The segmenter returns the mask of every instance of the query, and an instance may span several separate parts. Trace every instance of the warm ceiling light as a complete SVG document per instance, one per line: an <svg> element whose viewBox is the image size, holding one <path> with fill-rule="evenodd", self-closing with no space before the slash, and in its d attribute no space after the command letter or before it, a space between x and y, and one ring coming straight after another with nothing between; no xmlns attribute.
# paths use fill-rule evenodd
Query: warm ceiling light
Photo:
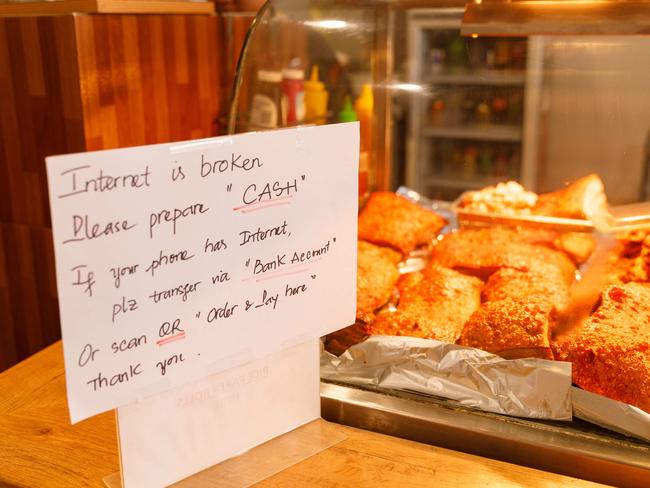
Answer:
<svg viewBox="0 0 650 488"><path fill-rule="evenodd" d="M315 27L326 29L344 29L350 25L347 22L342 20L337 20L329 19L327 20L306 21L305 24L310 26Z"/></svg>

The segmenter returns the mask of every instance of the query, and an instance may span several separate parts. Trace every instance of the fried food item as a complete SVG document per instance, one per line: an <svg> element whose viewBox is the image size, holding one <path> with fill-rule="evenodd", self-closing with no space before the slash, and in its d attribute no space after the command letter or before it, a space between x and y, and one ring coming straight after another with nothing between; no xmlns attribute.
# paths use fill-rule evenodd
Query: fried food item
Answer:
<svg viewBox="0 0 650 488"><path fill-rule="evenodd" d="M485 280L492 274L502 268L512 268L521 271L527 271L543 263L554 266L560 271L567 283L572 282L575 277L575 265L564 253L544 246L522 242L515 230L496 227L481 229L463 229L459 231L445 236L432 250L432 263L451 268L473 275Z"/></svg>
<svg viewBox="0 0 650 488"><path fill-rule="evenodd" d="M401 196L391 192L375 192L370 197L359 217L358 226L358 238L379 245L390 246L405 255L419 246L430 244L447 222L433 211L427 210Z"/></svg>
<svg viewBox="0 0 650 488"><path fill-rule="evenodd" d="M590 219L607 213L607 201L602 180L597 174L590 174L579 179L562 189L552 192L539 195L537 202L533 209L533 214L578 219Z"/></svg>
<svg viewBox="0 0 650 488"><path fill-rule="evenodd" d="M538 197L535 193L527 191L518 183L513 181L499 183L495 186L489 186L477 191L466 192L457 206L465 211L484 213L494 213L504 215L525 215L530 214L532 209L535 205Z"/></svg>
<svg viewBox="0 0 650 488"><path fill-rule="evenodd" d="M554 306L547 301L537 300L533 297L509 297L501 300L485 302L467 321L458 340L459 344L484 350L508 359L527 357L534 357L552 359L549 336L549 332L554 326L557 319L557 314Z"/></svg>
<svg viewBox="0 0 650 488"><path fill-rule="evenodd" d="M483 291L483 300L488 301L497 301L504 300L510 297L515 298L530 298L534 301L546 301L553 305L559 313L565 310L568 304L569 296L569 286L559 270L553 266L538 263L535 267L526 272L510 268L501 268L490 276Z"/></svg>
<svg viewBox="0 0 650 488"><path fill-rule="evenodd" d="M553 244L556 249L563 251L578 265L584 264L594 251L596 245L596 241L593 235L577 232L567 232L565 233L561 233L553 240Z"/></svg>
<svg viewBox="0 0 650 488"><path fill-rule="evenodd" d="M365 323L358 321L352 325L332 333L325 336L324 345L325 350L340 357L348 348L365 340L368 336L365 329Z"/></svg>
<svg viewBox="0 0 650 488"><path fill-rule="evenodd" d="M379 313L374 321L366 326L366 332L371 335L408 336L429 339L435 339L436 337L433 331L420 325L418 321L412 316L398 310L392 311L386 310Z"/></svg>
<svg viewBox="0 0 650 488"><path fill-rule="evenodd" d="M403 274L402 274L398 280L396 287L400 294L404 293L406 289L419 283L424 277L423 272L419 271Z"/></svg>
<svg viewBox="0 0 650 488"><path fill-rule="evenodd" d="M374 311L387 303L390 298L399 276L397 265L401 255L391 249L381 247L362 241L358 241L357 256L357 319L364 321L372 321Z"/></svg>
<svg viewBox="0 0 650 488"><path fill-rule="evenodd" d="M650 281L650 233L646 230L642 236L638 231L623 238L621 247L618 249L619 253L618 258L616 263L621 281L626 282L646 282Z"/></svg>
<svg viewBox="0 0 650 488"><path fill-rule="evenodd" d="M369 327L368 332L375 335L384 334L413 335L432 338L447 342L456 342L465 322L480 305L480 298L483 285L482 280L442 267L430 267L423 273L420 281L403 289L396 312L379 314L377 318Z"/></svg>
<svg viewBox="0 0 650 488"><path fill-rule="evenodd" d="M629 283L622 285L613 285L607 288L602 295L602 303L583 325L579 329L557 339L552 345L555 359L573 362L573 382L584 389L620 401L634 405L650 413L650 284Z"/></svg>

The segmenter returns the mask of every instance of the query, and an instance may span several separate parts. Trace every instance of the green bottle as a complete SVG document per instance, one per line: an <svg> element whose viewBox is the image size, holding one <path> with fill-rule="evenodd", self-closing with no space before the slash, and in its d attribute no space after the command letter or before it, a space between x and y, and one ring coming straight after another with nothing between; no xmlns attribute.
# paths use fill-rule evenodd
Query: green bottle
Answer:
<svg viewBox="0 0 650 488"><path fill-rule="evenodd" d="M342 109L341 110L338 115L338 122L352 122L358 120L357 115L353 107L350 96L349 95L345 97Z"/></svg>

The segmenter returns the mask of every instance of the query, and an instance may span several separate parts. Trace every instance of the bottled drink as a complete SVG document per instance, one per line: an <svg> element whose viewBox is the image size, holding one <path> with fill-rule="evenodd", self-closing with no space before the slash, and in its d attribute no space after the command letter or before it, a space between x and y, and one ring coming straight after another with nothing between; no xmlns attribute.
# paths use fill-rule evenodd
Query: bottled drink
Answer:
<svg viewBox="0 0 650 488"><path fill-rule="evenodd" d="M478 151L475 146L467 146L464 151L463 168L463 176L466 178L475 178L477 173L477 161Z"/></svg>
<svg viewBox="0 0 650 488"><path fill-rule="evenodd" d="M510 124L517 125L521 123L523 114L523 94L521 90L517 90L511 94L509 98L508 109L508 113L507 117Z"/></svg>
<svg viewBox="0 0 650 488"><path fill-rule="evenodd" d="M494 123L501 124L506 123L507 120L508 102L506 98L502 96L494 96L491 101L492 115L492 119Z"/></svg>
<svg viewBox="0 0 650 488"><path fill-rule="evenodd" d="M508 67L510 62L510 44L508 40L502 39L498 39L495 43L495 65L497 69L503 69Z"/></svg>
<svg viewBox="0 0 650 488"><path fill-rule="evenodd" d="M280 71L259 70L257 74L257 82L254 93L251 106L250 125L252 130L263 128L268 129L277 128L280 121L280 104L282 92L281 87L282 75Z"/></svg>
<svg viewBox="0 0 650 488"><path fill-rule="evenodd" d="M439 126L443 125L445 108L445 103L442 98L438 97L438 98L434 99L432 103L432 115L431 122L433 126Z"/></svg>
<svg viewBox="0 0 650 488"><path fill-rule="evenodd" d="M491 112L490 107L486 101L481 101L476 108L476 122L480 124L489 124L491 117Z"/></svg>
<svg viewBox="0 0 650 488"><path fill-rule="evenodd" d="M433 74L440 74L443 70L445 59L445 50L438 48L432 48L429 52L429 60L428 58L430 72Z"/></svg>
<svg viewBox="0 0 650 488"><path fill-rule="evenodd" d="M508 159L504 151L500 150L497 154L494 165L494 176L500 178L506 177L508 172Z"/></svg>
<svg viewBox="0 0 650 488"><path fill-rule="evenodd" d="M487 143L483 145L479 154L478 165L478 171L481 176L491 176L493 173L493 164L494 152L491 144Z"/></svg>
<svg viewBox="0 0 650 488"><path fill-rule="evenodd" d="M458 36L454 36L447 48L449 62L448 64L450 71L455 72L462 72L465 68L465 62L466 58L465 51L465 43L463 39Z"/></svg>
<svg viewBox="0 0 650 488"><path fill-rule="evenodd" d="M302 68L300 68L300 59L294 58L291 62L289 67L282 70L282 111L283 125L294 125L304 120L305 114L304 89L304 73Z"/></svg>

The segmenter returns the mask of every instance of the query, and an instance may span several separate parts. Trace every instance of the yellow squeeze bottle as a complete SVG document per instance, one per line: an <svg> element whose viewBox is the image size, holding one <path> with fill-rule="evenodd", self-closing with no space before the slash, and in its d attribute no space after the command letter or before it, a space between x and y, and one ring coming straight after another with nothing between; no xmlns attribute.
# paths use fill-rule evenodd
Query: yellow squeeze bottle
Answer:
<svg viewBox="0 0 650 488"><path fill-rule="evenodd" d="M369 192L374 186L374 175L372 161L372 135L374 100L373 95L372 86L368 84L364 84L359 97L355 101L354 106L360 125L360 146L359 169L359 195L361 199L365 198Z"/></svg>
<svg viewBox="0 0 650 488"><path fill-rule="evenodd" d="M360 141L361 151L371 152L372 148L372 129L374 102L372 86L368 84L364 84L359 97L355 100L354 107L360 122Z"/></svg>
<svg viewBox="0 0 650 488"><path fill-rule="evenodd" d="M306 113L305 116L305 122L321 125L326 122L327 113L328 93L323 82L319 81L319 72L318 65L313 65L312 67L310 79L304 82L305 104Z"/></svg>

